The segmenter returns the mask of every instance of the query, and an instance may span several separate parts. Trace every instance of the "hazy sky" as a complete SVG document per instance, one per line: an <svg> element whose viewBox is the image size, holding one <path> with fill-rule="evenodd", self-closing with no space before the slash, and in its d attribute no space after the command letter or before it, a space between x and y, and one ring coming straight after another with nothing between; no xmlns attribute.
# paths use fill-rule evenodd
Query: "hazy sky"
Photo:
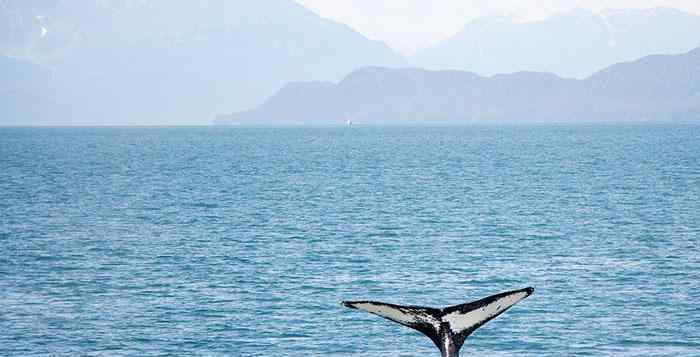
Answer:
<svg viewBox="0 0 700 357"><path fill-rule="evenodd" d="M700 14L700 0L295 0L322 16L347 24L371 39L380 40L403 52L410 52L438 41L456 32L469 20L479 16L495 13L504 13L523 20L543 18L549 14L579 8L583 8L595 11L611 8L644 8L662 6L674 7L689 12Z"/></svg>

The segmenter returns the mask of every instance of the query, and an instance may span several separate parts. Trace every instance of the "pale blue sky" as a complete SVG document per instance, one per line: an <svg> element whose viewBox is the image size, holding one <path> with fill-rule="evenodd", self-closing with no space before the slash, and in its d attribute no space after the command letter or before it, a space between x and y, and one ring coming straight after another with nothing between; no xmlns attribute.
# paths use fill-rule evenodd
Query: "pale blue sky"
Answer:
<svg viewBox="0 0 700 357"><path fill-rule="evenodd" d="M296 0L320 15L347 24L371 39L380 40L405 53L409 53L419 48L425 47L447 37L456 32L469 20L479 16L495 13L507 14L521 20L531 20L545 17L550 14L580 8L596 11L607 9L636 8L645 8L663 6L674 7L688 12L700 14L700 0L431 0Z"/></svg>

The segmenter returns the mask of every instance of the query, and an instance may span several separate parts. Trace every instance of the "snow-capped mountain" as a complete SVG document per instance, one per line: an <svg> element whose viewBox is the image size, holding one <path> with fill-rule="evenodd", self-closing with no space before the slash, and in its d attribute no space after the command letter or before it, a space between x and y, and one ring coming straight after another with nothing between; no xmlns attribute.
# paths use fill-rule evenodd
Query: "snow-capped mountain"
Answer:
<svg viewBox="0 0 700 357"><path fill-rule="evenodd" d="M484 75L522 71L550 72L565 77L583 78L598 70L615 63L632 60L651 54L672 54L685 52L700 45L700 17L670 8L652 8L654 9L609 10L598 13L582 10L559 14L538 21L522 22L508 17L496 16L480 18L470 22L457 34L437 45L419 52L411 59L416 65L432 69L456 69L472 71Z"/></svg>
<svg viewBox="0 0 700 357"><path fill-rule="evenodd" d="M212 0L190 1L176 0L8 0L0 2L0 55L40 65L52 71L52 83L44 83L50 99L76 109L72 123L189 123L206 122L216 113L236 110L255 105L290 80L336 80L358 67L368 65L398 66L404 64L404 59L382 43L369 40L346 26L322 18L290 0ZM15 121L24 122L28 119L20 115ZM60 117L60 115L45 115L43 119Z"/></svg>

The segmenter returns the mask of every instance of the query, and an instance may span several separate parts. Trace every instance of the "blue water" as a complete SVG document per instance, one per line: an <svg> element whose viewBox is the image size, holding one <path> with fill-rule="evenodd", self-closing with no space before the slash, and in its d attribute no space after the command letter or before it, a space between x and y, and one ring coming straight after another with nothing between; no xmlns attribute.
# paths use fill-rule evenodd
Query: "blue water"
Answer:
<svg viewBox="0 0 700 357"><path fill-rule="evenodd" d="M256 356L438 356L437 349L422 335L371 315L341 307L338 302L345 299L371 299L397 303L442 306L461 303L509 289L535 286L535 294L475 332L462 350L463 355L506 356L699 356L700 350L700 126L577 126L397 128L132 128L0 129L0 356L155 355Z"/></svg>

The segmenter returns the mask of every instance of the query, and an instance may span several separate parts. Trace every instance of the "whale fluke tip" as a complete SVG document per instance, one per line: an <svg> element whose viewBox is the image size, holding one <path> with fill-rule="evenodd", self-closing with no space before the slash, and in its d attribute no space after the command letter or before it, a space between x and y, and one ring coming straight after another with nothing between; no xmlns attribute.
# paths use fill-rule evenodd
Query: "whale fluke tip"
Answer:
<svg viewBox="0 0 700 357"><path fill-rule="evenodd" d="M341 301L340 304L345 307L354 309L356 308L353 304L353 302L347 301Z"/></svg>

